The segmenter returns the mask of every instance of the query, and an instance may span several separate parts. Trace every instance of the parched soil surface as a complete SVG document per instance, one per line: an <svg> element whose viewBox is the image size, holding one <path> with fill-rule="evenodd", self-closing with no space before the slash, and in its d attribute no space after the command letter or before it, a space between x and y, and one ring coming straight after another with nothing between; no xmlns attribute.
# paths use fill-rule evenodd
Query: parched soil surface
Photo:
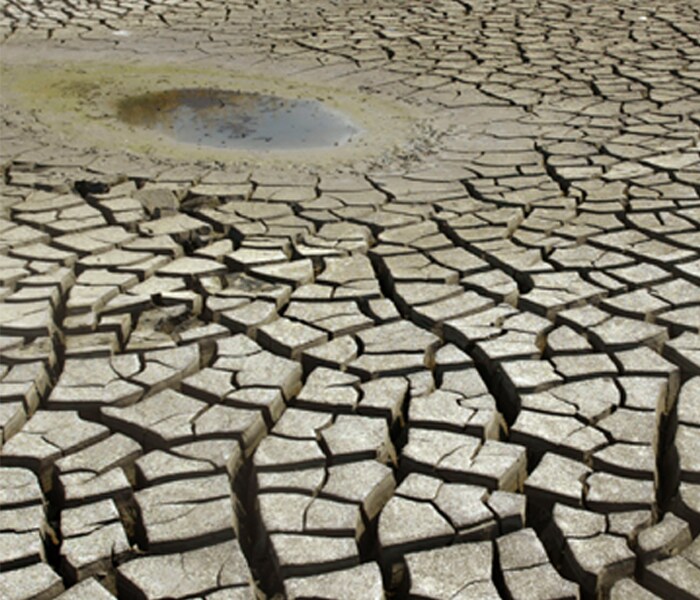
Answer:
<svg viewBox="0 0 700 600"><path fill-rule="evenodd" d="M0 166L0 598L12 600L318 598L524 599L688 599L700 597L700 10L690 0L501 0L397 2L316 0L224 2L204 0L0 0ZM188 145L120 118L120 107L150 92L161 98L194 88L319 100L350 118L361 131L348 145L321 149L257 152Z"/></svg>

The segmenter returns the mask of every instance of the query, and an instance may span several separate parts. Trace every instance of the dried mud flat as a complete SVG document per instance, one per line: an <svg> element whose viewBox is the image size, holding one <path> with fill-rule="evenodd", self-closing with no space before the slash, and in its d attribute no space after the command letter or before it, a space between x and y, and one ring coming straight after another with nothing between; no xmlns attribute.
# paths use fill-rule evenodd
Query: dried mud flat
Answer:
<svg viewBox="0 0 700 600"><path fill-rule="evenodd" d="M700 588L700 12L693 2L446 1L402 3L316 0L288 2L3 1L0 21L2 82L0 275L0 597L10 599L193 598L430 598L435 599L698 598ZM363 135L339 149L256 153L192 147L117 121L116 105L127 96L196 87L320 100L359 123Z"/></svg>

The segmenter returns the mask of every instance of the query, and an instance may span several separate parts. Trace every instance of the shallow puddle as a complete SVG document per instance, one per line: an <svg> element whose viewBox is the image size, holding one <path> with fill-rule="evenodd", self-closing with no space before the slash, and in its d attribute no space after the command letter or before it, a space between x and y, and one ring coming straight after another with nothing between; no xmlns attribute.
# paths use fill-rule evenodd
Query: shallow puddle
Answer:
<svg viewBox="0 0 700 600"><path fill-rule="evenodd" d="M289 99L268 95L211 89L177 89L131 97L123 100L118 105L118 117L129 125L145 127L161 132L181 142L207 147L258 150L287 150L313 148L329 148L346 144L360 131L344 114L324 106L320 101L309 99Z"/></svg>

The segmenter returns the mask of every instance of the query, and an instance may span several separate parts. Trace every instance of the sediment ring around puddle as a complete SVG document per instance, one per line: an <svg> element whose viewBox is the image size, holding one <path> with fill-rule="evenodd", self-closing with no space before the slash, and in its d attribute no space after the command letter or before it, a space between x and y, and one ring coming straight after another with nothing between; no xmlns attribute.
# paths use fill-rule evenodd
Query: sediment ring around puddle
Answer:
<svg viewBox="0 0 700 600"><path fill-rule="evenodd" d="M79 60L52 63L45 61L3 64L4 80L3 101L31 113L69 145L99 149L119 147L126 151L151 157L193 161L298 163L306 165L347 164L406 151L410 146L423 147L434 134L429 117L407 103L353 89L315 84L310 82L256 73L228 72L219 68L185 68L175 65L111 64Z"/></svg>

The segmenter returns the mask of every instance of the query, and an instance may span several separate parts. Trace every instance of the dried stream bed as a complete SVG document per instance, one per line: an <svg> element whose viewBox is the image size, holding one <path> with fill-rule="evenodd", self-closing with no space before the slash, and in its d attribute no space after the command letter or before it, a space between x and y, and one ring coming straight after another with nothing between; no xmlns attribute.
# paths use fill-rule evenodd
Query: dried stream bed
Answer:
<svg viewBox="0 0 700 600"><path fill-rule="evenodd" d="M125 2L121 0L7 2L1 8L0 168L0 598L180 599L297 598L565 599L696 598L700 587L700 52L700 15L692 1L620 0L605 3L534 0L391 2L365 0ZM275 151L208 147L198 143L237 91L245 91L246 106L269 97L342 114L359 132L339 146ZM200 105L199 130L184 142L146 122L172 123ZM134 109L133 124L119 119L120 105Z"/></svg>

